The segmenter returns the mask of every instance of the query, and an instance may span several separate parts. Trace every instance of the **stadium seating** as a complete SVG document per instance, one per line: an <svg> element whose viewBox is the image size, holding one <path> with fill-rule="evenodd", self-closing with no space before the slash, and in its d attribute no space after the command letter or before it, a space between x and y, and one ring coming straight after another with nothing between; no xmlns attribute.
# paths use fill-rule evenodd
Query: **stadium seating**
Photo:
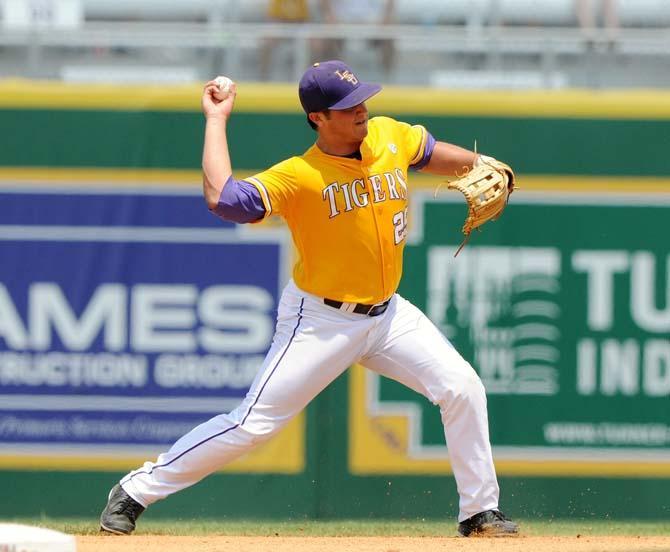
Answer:
<svg viewBox="0 0 670 552"><path fill-rule="evenodd" d="M468 24L479 23L490 24L575 26L574 0L395 0L396 22L404 24ZM184 21L202 21L220 17L223 21L260 22L265 20L267 0L74 0L81 4L85 21L110 20ZM667 0L618 0L617 5L622 26L670 26L670 5ZM318 15L318 2L311 0L310 5L314 13ZM16 0L23 3L30 3L31 0ZM33 2L44 2L49 0L32 0ZM74 1L70 0L50 0L55 1Z"/></svg>
<svg viewBox="0 0 670 552"><path fill-rule="evenodd" d="M313 15L311 23L299 27L266 22L267 0L1 0L0 75L34 76L81 79L116 78L132 80L160 72L161 67L169 66L178 82L226 71L242 79L258 79L259 50L267 37L284 38L275 46L276 70L271 79L293 80L311 60L310 42L322 38L347 38L342 57L356 57L357 65L376 78L400 84L450 85L446 74L461 75L463 84L484 82L499 83L508 75L511 87L524 82L546 87L619 85L634 82L639 86L670 86L670 70L648 70L669 65L670 0L619 0L617 4L621 28L614 34L597 29L587 37L577 24L574 0L395 0L394 26L357 25L355 21L336 26L322 25L317 0L309 0ZM397 71L379 73L377 53L361 45L373 38L389 38L394 41ZM594 81L594 55L598 55L598 81ZM409 65L416 71L403 71Z"/></svg>

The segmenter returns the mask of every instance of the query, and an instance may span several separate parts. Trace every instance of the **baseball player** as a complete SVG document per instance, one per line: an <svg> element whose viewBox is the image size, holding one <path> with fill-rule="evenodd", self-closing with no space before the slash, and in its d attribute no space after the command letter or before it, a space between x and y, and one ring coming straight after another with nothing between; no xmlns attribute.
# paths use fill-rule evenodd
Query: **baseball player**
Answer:
<svg viewBox="0 0 670 552"><path fill-rule="evenodd" d="M420 392L439 407L459 496L459 534L514 535L519 527L498 510L499 491L489 440L485 390L477 374L421 311L397 294L408 223L408 168L451 177L482 162L477 154L448 143L436 141L426 129L383 117L369 118L365 101L380 91L381 86L363 82L342 61L325 61L308 68L299 84L299 96L310 126L316 131L316 143L303 153L244 180L234 180L225 131L237 96L235 84L223 98L214 80L205 85L202 101L206 124L203 154L203 192L210 210L227 221L254 223L274 214L285 218L298 253L292 278L281 295L273 343L243 402L232 412L214 417L180 438L168 451L127 475L112 489L100 518L101 530L127 535L134 530L137 517L151 504L193 484L272 437L334 379L355 362Z"/></svg>

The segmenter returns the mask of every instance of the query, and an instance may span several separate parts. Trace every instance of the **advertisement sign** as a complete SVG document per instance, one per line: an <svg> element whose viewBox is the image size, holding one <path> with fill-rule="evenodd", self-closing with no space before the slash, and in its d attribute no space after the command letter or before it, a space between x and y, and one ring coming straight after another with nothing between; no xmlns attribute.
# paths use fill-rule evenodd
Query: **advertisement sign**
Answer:
<svg viewBox="0 0 670 552"><path fill-rule="evenodd" d="M500 219L476 233L455 259L465 208L458 197L419 201L413 213L413 239L406 249L405 270L400 292L420 307L479 373L487 391L491 438L500 474L570 474L654 476L670 474L670 246L667 238L670 215L670 196L652 197L518 194ZM438 409L416 394L392 382L358 370L352 377L351 436L350 464L354 473L449 471L448 454Z"/></svg>
<svg viewBox="0 0 670 552"><path fill-rule="evenodd" d="M279 294L286 276L287 243L282 233L245 228L222 222L208 212L201 196L183 192L6 190L0 191L0 441L5 465L29 453L67 456L73 465L90 464L96 467L116 467L165 449L186 432L211 416L230 411L243 399L271 343ZM272 448L292 443L289 453L251 464L266 471L295 471L302 468L301 420L297 421ZM68 460L59 457L58 464L68 466Z"/></svg>

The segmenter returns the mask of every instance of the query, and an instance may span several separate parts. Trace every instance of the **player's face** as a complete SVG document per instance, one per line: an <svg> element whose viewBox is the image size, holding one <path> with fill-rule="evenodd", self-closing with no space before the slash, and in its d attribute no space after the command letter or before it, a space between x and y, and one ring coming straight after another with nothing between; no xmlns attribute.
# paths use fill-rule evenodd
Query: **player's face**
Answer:
<svg viewBox="0 0 670 552"><path fill-rule="evenodd" d="M346 110L330 110L328 120L327 118L324 130L331 136L340 140L348 142L360 142L367 136L368 130L367 126L368 120L368 111L365 103L362 103Z"/></svg>

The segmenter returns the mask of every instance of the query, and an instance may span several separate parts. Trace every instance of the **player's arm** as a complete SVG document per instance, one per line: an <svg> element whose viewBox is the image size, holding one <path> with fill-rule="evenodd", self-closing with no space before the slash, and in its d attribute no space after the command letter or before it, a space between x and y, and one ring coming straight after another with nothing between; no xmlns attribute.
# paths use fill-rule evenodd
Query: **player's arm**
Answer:
<svg viewBox="0 0 670 552"><path fill-rule="evenodd" d="M386 0L384 8L382 23L385 24L392 24L395 10L395 0Z"/></svg>
<svg viewBox="0 0 670 552"><path fill-rule="evenodd" d="M202 163L203 171L203 193L208 206L211 210L217 205L225 184L232 175L232 169L227 140L226 130L227 124L232 112L236 94L236 85L232 84L230 93L223 101L219 100L213 95L218 91L218 86L213 80L206 83L202 98L202 108L206 121Z"/></svg>
<svg viewBox="0 0 670 552"><path fill-rule="evenodd" d="M338 22L332 7L331 0L320 0L319 5L323 20L326 23L333 24Z"/></svg>
<svg viewBox="0 0 670 552"><path fill-rule="evenodd" d="M202 106L206 121L202 166L203 166L203 193L209 210L224 220L240 223L251 222L262 219L266 213L257 189L249 183L233 179L226 131L227 123L231 115L236 94L236 86L233 82L229 95L222 101L213 96L218 87L215 81L209 81L205 86L203 93Z"/></svg>
<svg viewBox="0 0 670 552"><path fill-rule="evenodd" d="M400 135L400 142L405 144L406 151L413 152L409 159L409 167L413 170L451 177L464 174L472 168L478 157L477 153L452 144L436 140L423 125L411 125L401 122L396 122L397 131Z"/></svg>
<svg viewBox="0 0 670 552"><path fill-rule="evenodd" d="M482 165L488 165L498 170L502 170L508 173L508 185L511 192L514 186L514 174L510 167L492 158L461 147L456 145L436 140L422 125L411 126L406 123L396 123L401 142L405 145L407 151L415 152L409 160L410 169L453 178L459 178L463 176L475 167Z"/></svg>
<svg viewBox="0 0 670 552"><path fill-rule="evenodd" d="M504 170L508 175L508 185L511 192L514 188L515 177L511 168L491 157L478 154L474 152L458 146L444 142L436 141L429 158L419 170L427 173L452 177L460 177L467 173L474 167L485 164L500 170Z"/></svg>
<svg viewBox="0 0 670 552"><path fill-rule="evenodd" d="M426 172L432 174L448 176L461 176L466 172L470 170L477 159L478 155L474 152L455 145L440 141L436 141L428 162L419 171Z"/></svg>

